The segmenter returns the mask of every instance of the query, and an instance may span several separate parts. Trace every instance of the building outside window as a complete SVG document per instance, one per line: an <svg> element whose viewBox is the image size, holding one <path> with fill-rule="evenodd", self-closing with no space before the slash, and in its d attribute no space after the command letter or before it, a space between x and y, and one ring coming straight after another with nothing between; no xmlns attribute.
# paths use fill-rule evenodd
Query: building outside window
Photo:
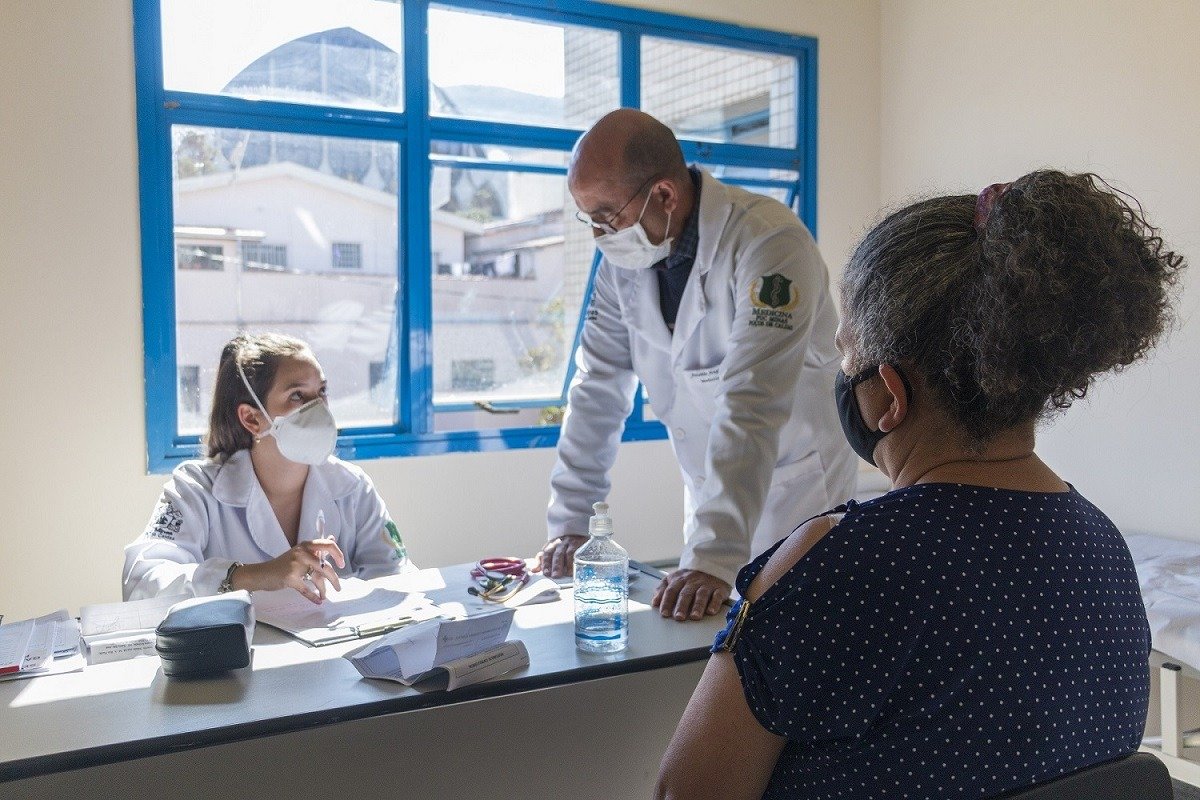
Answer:
<svg viewBox="0 0 1200 800"><path fill-rule="evenodd" d="M287 245L266 244L259 242L242 242L240 249L243 269L282 269L288 267L287 250Z"/></svg>
<svg viewBox="0 0 1200 800"><path fill-rule="evenodd" d="M451 365L451 380L453 389L463 391L477 391L491 389L495 384L495 362L490 359L466 359L453 361Z"/></svg>
<svg viewBox="0 0 1200 800"><path fill-rule="evenodd" d="M404 0L134 0L138 63L144 271L147 308L147 419L150 467L160 471L196 453L208 412L173 391L175 364L198 365L196 394L206 406L221 345L239 331L278 330L310 342L326 372L346 455L361 457L552 445L567 380L596 254L589 229L576 223L565 179L568 153L578 135L604 113L621 105L640 106L675 129L687 156L720 178L788 202L813 226L816 83L814 40L577 0L497 0L491 2ZM639 395L625 438L664 437ZM480 412L480 404L516 413ZM164 262L161 243L175 241Z"/></svg>
<svg viewBox="0 0 1200 800"><path fill-rule="evenodd" d="M333 242L332 247L332 266L336 269L362 269L362 247L360 243Z"/></svg>
<svg viewBox="0 0 1200 800"><path fill-rule="evenodd" d="M223 246L217 245L186 244L176 244L176 267L180 270L221 270L224 266Z"/></svg>
<svg viewBox="0 0 1200 800"><path fill-rule="evenodd" d="M201 413L200 382L200 369L198 365L179 365L179 403L182 410L189 414L196 415Z"/></svg>

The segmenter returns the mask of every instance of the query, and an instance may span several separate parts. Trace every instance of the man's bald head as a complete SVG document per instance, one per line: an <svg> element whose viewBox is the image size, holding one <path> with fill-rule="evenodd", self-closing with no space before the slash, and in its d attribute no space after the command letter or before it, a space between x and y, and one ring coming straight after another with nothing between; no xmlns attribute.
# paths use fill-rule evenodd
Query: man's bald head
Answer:
<svg viewBox="0 0 1200 800"><path fill-rule="evenodd" d="M634 191L653 176L682 180L689 176L681 148L673 132L665 125L650 115L636 109L622 108L608 113L593 125L578 141L571 156L568 177L569 183L601 181L627 191Z"/></svg>

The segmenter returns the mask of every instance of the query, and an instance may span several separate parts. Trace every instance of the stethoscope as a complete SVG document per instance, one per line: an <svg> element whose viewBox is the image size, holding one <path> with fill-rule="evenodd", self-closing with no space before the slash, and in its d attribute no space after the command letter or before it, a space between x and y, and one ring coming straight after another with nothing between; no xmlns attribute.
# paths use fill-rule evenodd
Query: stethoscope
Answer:
<svg viewBox="0 0 1200 800"><path fill-rule="evenodd" d="M529 579L530 575L524 559L513 557L481 558L471 570L470 575L479 586L468 586L468 593L485 601L501 603L514 596Z"/></svg>

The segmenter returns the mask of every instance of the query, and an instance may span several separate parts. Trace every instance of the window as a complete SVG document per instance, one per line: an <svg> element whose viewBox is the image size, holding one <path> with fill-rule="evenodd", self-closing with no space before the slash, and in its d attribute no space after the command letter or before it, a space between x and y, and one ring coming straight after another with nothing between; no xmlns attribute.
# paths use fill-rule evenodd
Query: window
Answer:
<svg viewBox="0 0 1200 800"><path fill-rule="evenodd" d="M451 365L451 386L452 390L474 391L491 389L495 384L495 361L491 359L454 360Z"/></svg>
<svg viewBox="0 0 1200 800"><path fill-rule="evenodd" d="M176 248L176 254L177 270L222 270L224 261L223 247L219 245L187 244L178 244Z"/></svg>
<svg viewBox="0 0 1200 800"><path fill-rule="evenodd" d="M179 404L181 413L191 416L201 415L200 390L200 369L198 365L179 365Z"/></svg>
<svg viewBox="0 0 1200 800"><path fill-rule="evenodd" d="M604 113L620 105L642 107L673 127L688 157L721 179L780 199L815 224L816 42L811 39L578 0L134 0L137 70L149 467L160 472L198 453L220 347L239 331L279 330L309 341L327 373L342 456L360 458L554 445L596 256L589 230L571 220L575 207L566 188L567 157L578 135ZM665 436L639 394L624 433L627 440Z"/></svg>
<svg viewBox="0 0 1200 800"><path fill-rule="evenodd" d="M334 242L332 246L332 266L336 269L360 269L362 265L362 245L357 243Z"/></svg>
<svg viewBox="0 0 1200 800"><path fill-rule="evenodd" d="M275 245L256 242L241 242L241 257L243 270L284 270L288 265L286 245Z"/></svg>

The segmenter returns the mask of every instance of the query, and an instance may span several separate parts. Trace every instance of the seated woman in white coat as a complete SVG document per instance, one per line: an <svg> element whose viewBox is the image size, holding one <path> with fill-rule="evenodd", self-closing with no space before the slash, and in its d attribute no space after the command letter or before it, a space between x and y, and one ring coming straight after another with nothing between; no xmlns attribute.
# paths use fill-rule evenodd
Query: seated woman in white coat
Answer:
<svg viewBox="0 0 1200 800"><path fill-rule="evenodd" d="M182 592L200 597L233 590L273 590L291 587L315 603L323 601L329 585L340 588L339 577L369 578L410 569L399 534L371 481L361 469L332 456L337 429L326 402L326 382L320 365L305 342L278 333L238 336L226 345L220 359L205 447L207 458L181 463L167 482L144 533L124 550L123 596L129 600Z"/></svg>

